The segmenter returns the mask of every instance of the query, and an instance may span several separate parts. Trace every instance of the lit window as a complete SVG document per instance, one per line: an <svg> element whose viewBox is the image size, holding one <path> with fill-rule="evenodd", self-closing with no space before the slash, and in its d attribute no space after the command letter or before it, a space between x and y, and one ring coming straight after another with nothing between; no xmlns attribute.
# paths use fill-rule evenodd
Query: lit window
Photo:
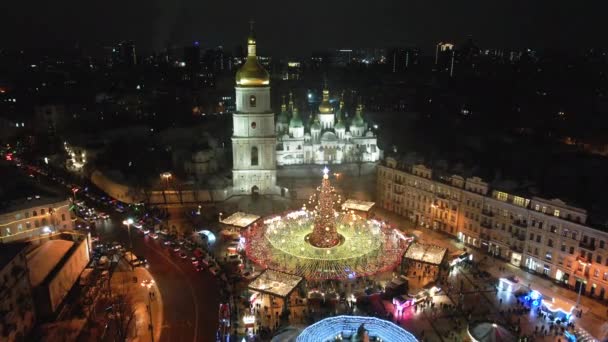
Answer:
<svg viewBox="0 0 608 342"><path fill-rule="evenodd" d="M497 192L496 196L498 200L503 201L507 201L508 197L508 194L503 192Z"/></svg>
<svg viewBox="0 0 608 342"><path fill-rule="evenodd" d="M554 216L559 217L560 215L560 211L556 209L554 212Z"/></svg>
<svg viewBox="0 0 608 342"><path fill-rule="evenodd" d="M515 196L513 200L513 203L518 206L525 206L525 199L523 197Z"/></svg>
<svg viewBox="0 0 608 342"><path fill-rule="evenodd" d="M249 99L249 103L250 107L256 107L256 96L254 95L250 95Z"/></svg>

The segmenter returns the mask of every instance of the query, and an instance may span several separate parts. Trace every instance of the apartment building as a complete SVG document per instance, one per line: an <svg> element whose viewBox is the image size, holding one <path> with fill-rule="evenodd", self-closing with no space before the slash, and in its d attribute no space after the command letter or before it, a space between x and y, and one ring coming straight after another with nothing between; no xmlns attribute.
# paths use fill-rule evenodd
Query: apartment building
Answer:
<svg viewBox="0 0 608 342"><path fill-rule="evenodd" d="M51 196L39 196L33 195L29 197L16 200L9 202L7 206L0 208L0 242L4 243L27 240L55 232L73 230L73 222L69 211L70 203L68 199Z"/></svg>
<svg viewBox="0 0 608 342"><path fill-rule="evenodd" d="M558 199L551 200L509 192L489 184L478 177L465 178L458 175L443 175L421 164L410 166L401 165L393 158L386 158L377 168L377 202L381 207L403 216L420 226L441 231L453 236L466 244L480 249L491 255L504 259L516 266L529 269L572 287L578 291L580 286L582 292L601 299L608 297L608 233L586 225L587 213L584 209L569 206Z"/></svg>
<svg viewBox="0 0 608 342"><path fill-rule="evenodd" d="M32 297L26 253L28 247L28 243L14 243L10 244L4 244L0 249L0 341L25 341L35 323L34 305Z"/></svg>

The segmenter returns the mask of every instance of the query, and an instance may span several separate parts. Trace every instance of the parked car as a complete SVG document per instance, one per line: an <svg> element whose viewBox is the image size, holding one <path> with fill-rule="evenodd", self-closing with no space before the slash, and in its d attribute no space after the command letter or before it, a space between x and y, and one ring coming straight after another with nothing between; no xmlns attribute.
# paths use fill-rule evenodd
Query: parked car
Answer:
<svg viewBox="0 0 608 342"><path fill-rule="evenodd" d="M219 273L219 269L218 268L214 266L214 267L209 268L209 271L215 276Z"/></svg>
<svg viewBox="0 0 608 342"><path fill-rule="evenodd" d="M182 253L179 253L179 257L183 259L186 259L187 257L187 256L184 252L180 252Z"/></svg>

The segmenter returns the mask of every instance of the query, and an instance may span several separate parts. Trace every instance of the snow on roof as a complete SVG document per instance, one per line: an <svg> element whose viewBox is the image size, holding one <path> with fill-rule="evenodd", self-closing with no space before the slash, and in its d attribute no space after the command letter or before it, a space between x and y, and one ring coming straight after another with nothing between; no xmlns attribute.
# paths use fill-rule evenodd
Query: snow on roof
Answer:
<svg viewBox="0 0 608 342"><path fill-rule="evenodd" d="M42 283L48 275L67 253L74 244L74 242L65 240L51 240L46 242L28 254L28 266L30 273L30 279L32 287L36 287Z"/></svg>
<svg viewBox="0 0 608 342"><path fill-rule="evenodd" d="M448 249L433 245L427 245L419 243L412 243L408 248L404 256L406 258L427 263L438 265L441 263Z"/></svg>
<svg viewBox="0 0 608 342"><path fill-rule="evenodd" d="M298 284L302 281L302 277L295 275L267 269L262 273L253 281L248 285L249 289L262 292L281 297L285 297L289 295Z"/></svg>
<svg viewBox="0 0 608 342"><path fill-rule="evenodd" d="M343 209L348 210L354 210L368 212L375 204L375 202L370 202L357 200L349 199L342 204Z"/></svg>
<svg viewBox="0 0 608 342"><path fill-rule="evenodd" d="M238 227L243 228L247 227L259 219L261 217L253 214L241 212L235 212L235 213L226 218L221 221L221 223Z"/></svg>

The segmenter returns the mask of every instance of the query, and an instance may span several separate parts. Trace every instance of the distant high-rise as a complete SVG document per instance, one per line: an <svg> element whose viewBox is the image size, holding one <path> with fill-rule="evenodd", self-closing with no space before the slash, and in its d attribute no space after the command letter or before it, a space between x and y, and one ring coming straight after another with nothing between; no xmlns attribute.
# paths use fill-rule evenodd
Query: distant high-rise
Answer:
<svg viewBox="0 0 608 342"><path fill-rule="evenodd" d="M191 45L184 47L184 61L187 68L193 71L198 71L200 68L201 60L200 45L198 40Z"/></svg>
<svg viewBox="0 0 608 342"><path fill-rule="evenodd" d="M135 45L133 42L127 41L122 41L117 46L112 49L112 61L114 66L133 66L137 64L137 59Z"/></svg>

